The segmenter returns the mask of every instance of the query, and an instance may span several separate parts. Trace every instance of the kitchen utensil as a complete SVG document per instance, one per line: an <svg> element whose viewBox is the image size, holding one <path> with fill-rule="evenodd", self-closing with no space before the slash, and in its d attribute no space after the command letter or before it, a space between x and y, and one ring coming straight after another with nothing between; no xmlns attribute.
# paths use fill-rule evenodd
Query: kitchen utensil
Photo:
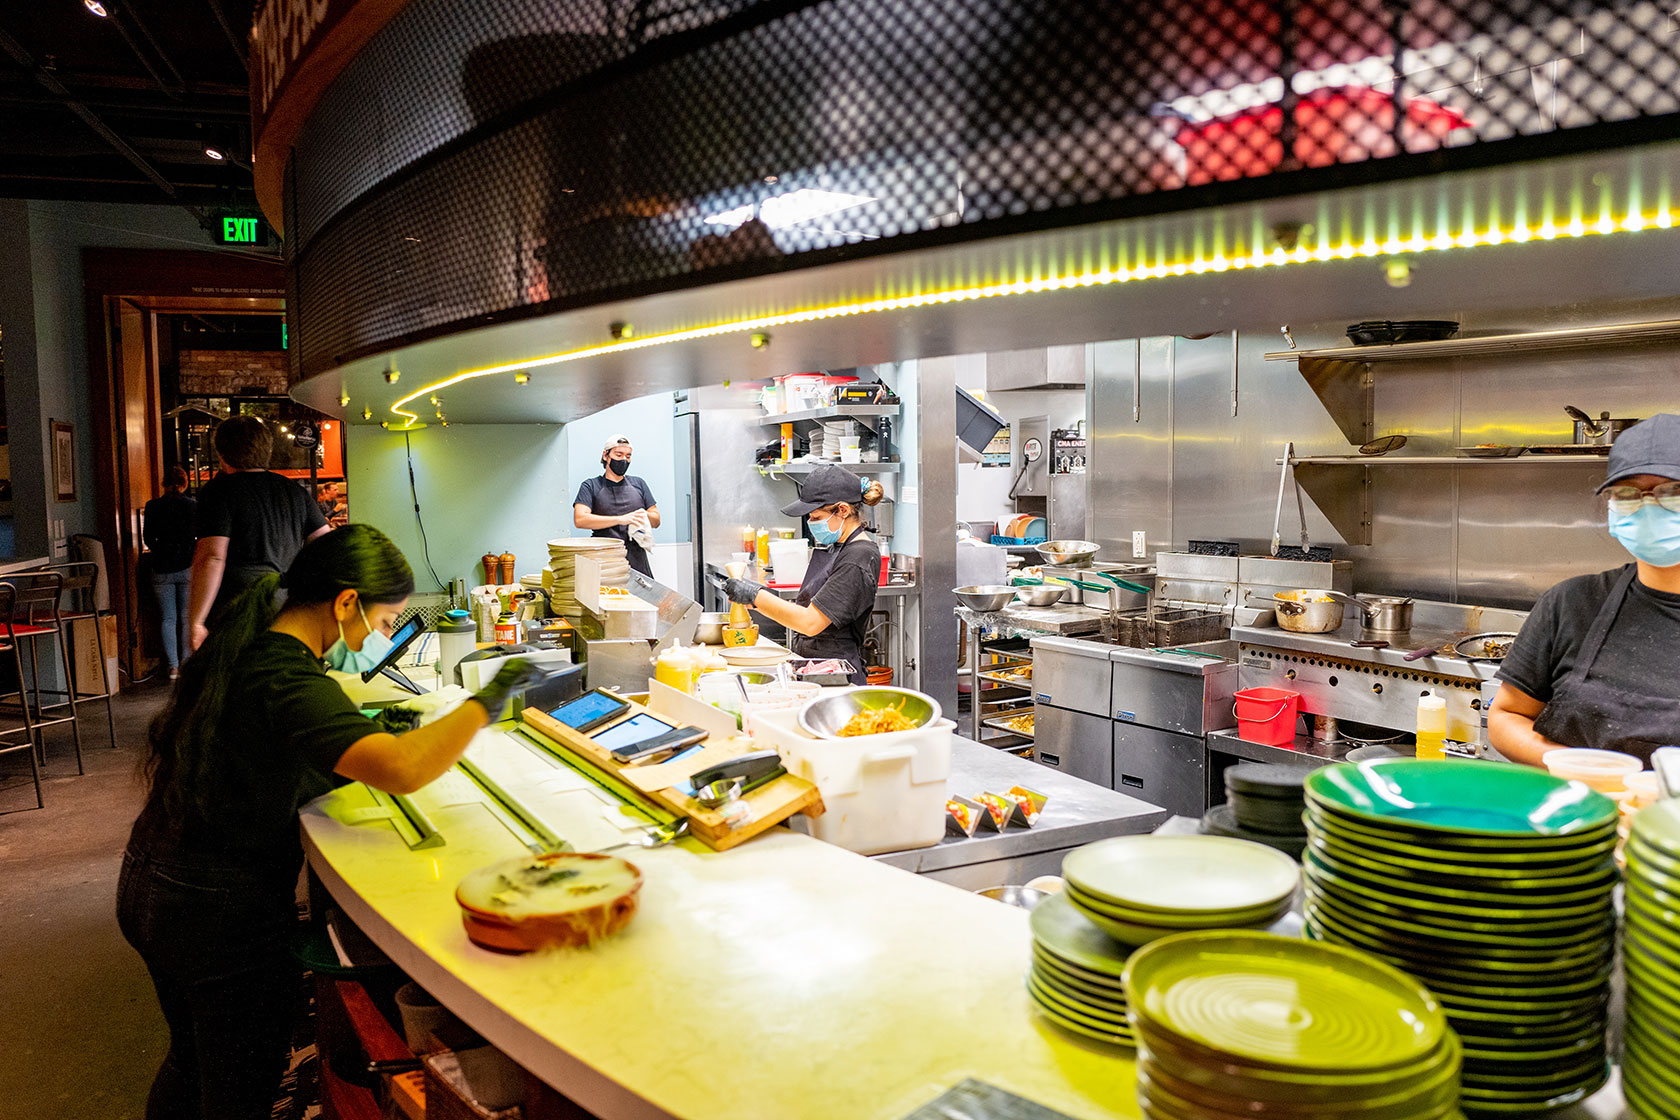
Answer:
<svg viewBox="0 0 1680 1120"><path fill-rule="evenodd" d="M1282 591L1269 599L1274 602L1277 621L1280 628L1296 633L1327 633L1339 629L1344 619L1344 604L1317 591L1309 590Z"/></svg>
<svg viewBox="0 0 1680 1120"><path fill-rule="evenodd" d="M666 846L687 835L689 830L689 820L679 819L671 822L653 825L643 830L633 839L595 850L592 854L597 855L626 848L652 849Z"/></svg>
<svg viewBox="0 0 1680 1120"><path fill-rule="evenodd" d="M729 612L703 612L700 617L695 633L694 640L697 644L718 645L723 644L723 627L729 620Z"/></svg>
<svg viewBox="0 0 1680 1120"><path fill-rule="evenodd" d="M766 776L780 770L782 766L779 754L774 749L756 752L710 766L692 775L689 780L692 787L697 790L708 784L738 780L749 786L754 786Z"/></svg>
<svg viewBox="0 0 1680 1120"><path fill-rule="evenodd" d="M1402 448L1408 443L1408 436L1401 434L1392 434L1371 440L1361 445L1358 450L1361 455L1370 456L1380 456Z"/></svg>
<svg viewBox="0 0 1680 1120"><path fill-rule="evenodd" d="M972 610L989 613L1004 609L1015 597L1016 589L1007 585L971 585L963 587L954 588L953 593L962 605Z"/></svg>
<svg viewBox="0 0 1680 1120"><path fill-rule="evenodd" d="M1016 597L1028 606L1043 607L1054 605L1062 600L1067 590L1065 586L1042 586L1017 587Z"/></svg>
<svg viewBox="0 0 1680 1120"><path fill-rule="evenodd" d="M1293 458L1293 441L1285 443L1274 520L1274 531L1271 539L1270 556L1278 557L1281 546L1281 519L1284 497Z"/></svg>
<svg viewBox="0 0 1680 1120"><path fill-rule="evenodd" d="M797 724L806 734L819 738L838 738L840 731L852 717L862 712L893 708L918 728L939 721L943 715L939 703L930 696L906 689L889 687L864 687L810 701L799 710Z"/></svg>
<svg viewBox="0 0 1680 1120"><path fill-rule="evenodd" d="M1021 885L1008 885L979 890L974 892L984 897L1026 910L1031 911L1048 896L1045 892Z"/></svg>
<svg viewBox="0 0 1680 1120"><path fill-rule="evenodd" d="M1326 562L1332 559L1332 550L1327 546L1315 546L1311 544L1305 520L1303 493L1298 478L1294 473L1294 458L1293 441L1285 443L1271 550L1271 555L1281 559L1316 562ZM1294 479L1300 539L1300 546L1283 546L1281 542L1281 517L1285 490L1290 478Z"/></svg>
<svg viewBox="0 0 1680 1120"><path fill-rule="evenodd" d="M731 802L739 799L742 793L742 781L738 778L732 779L720 779L695 788L694 799L705 808L715 810L720 809Z"/></svg>
<svg viewBox="0 0 1680 1120"><path fill-rule="evenodd" d="M1380 649L1387 648L1389 644L1386 640L1361 639L1350 643L1350 646L1354 648L1371 649Z"/></svg>
<svg viewBox="0 0 1680 1120"><path fill-rule="evenodd" d="M1446 339L1457 335L1460 325L1456 320L1375 320L1351 324L1346 330L1347 337L1357 346L1404 343Z"/></svg>
<svg viewBox="0 0 1680 1120"><path fill-rule="evenodd" d="M1515 632L1484 632L1470 635L1453 643L1450 649L1452 655L1468 661L1501 661L1508 654L1511 644L1517 636Z"/></svg>
<svg viewBox="0 0 1680 1120"><path fill-rule="evenodd" d="M1451 649L1451 644L1444 646L1432 645L1415 649L1408 652L1403 656L1403 660L1410 662L1433 656L1442 650Z"/></svg>
<svg viewBox="0 0 1680 1120"><path fill-rule="evenodd" d="M1520 456L1525 450L1525 446L1501 445L1477 445L1455 448L1459 453L1472 458L1503 458Z"/></svg>
<svg viewBox="0 0 1680 1120"><path fill-rule="evenodd" d="M1366 632L1399 633L1409 631L1412 617L1413 601L1410 597L1377 597L1365 598L1349 595L1337 591L1325 590L1319 592L1358 609L1362 615L1362 627Z"/></svg>
<svg viewBox="0 0 1680 1120"><path fill-rule="evenodd" d="M721 627L722 644L726 647L735 648L752 647L757 643L759 636L759 628L755 625L749 624L741 625L730 623Z"/></svg>
<svg viewBox="0 0 1680 1120"><path fill-rule="evenodd" d="M1406 738L1406 733L1368 724L1343 719L1338 722L1338 734L1341 739L1350 742L1362 744L1387 744L1398 743Z"/></svg>
<svg viewBox="0 0 1680 1120"><path fill-rule="evenodd" d="M1036 546L1036 550L1047 562L1064 566L1082 566L1088 564L1101 548L1097 543L1083 540L1052 540Z"/></svg>
<svg viewBox="0 0 1680 1120"><path fill-rule="evenodd" d="M1597 420L1574 406L1565 404L1564 411L1574 422L1573 442L1578 445L1609 446L1625 430L1639 422L1638 418L1624 418L1612 419L1608 411L1603 411Z"/></svg>

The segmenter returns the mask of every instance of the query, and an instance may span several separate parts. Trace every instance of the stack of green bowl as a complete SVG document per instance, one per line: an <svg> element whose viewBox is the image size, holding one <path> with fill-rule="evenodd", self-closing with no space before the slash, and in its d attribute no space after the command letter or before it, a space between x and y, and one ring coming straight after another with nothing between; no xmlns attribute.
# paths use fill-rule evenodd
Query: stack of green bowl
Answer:
<svg viewBox="0 0 1680 1120"><path fill-rule="evenodd" d="M1461 1048L1436 1001L1415 980L1361 952L1263 933L1207 932L1163 938L1135 952L1123 976L1138 1050L1138 1099L1146 1120L1203 1120L1246 1117L1258 1120L1443 1120L1456 1116Z"/></svg>
<svg viewBox="0 0 1680 1120"><path fill-rule="evenodd" d="M1680 1117L1680 802L1667 799L1637 811L1625 851L1626 862L1623 963L1626 985L1626 1013L1621 1084L1628 1104L1642 1117Z"/></svg>
<svg viewBox="0 0 1680 1120"><path fill-rule="evenodd" d="M1194 930L1271 926L1288 911L1299 883L1300 870L1290 857L1271 848L1240 839L1206 835L1185 836L1128 836L1099 841L1074 850L1062 861L1066 898L1106 934L1126 945L1139 946L1159 938Z"/></svg>
<svg viewBox="0 0 1680 1120"><path fill-rule="evenodd" d="M1469 1114L1526 1116L1578 1102L1607 1079L1605 1027L1615 943L1613 902L1617 806L1601 793L1532 768L1489 762L1392 758L1321 768L1306 779L1309 843L1302 865L1306 880L1305 918L1309 937L1371 951L1424 982L1440 1001L1464 1045L1462 1108Z"/></svg>
<svg viewBox="0 0 1680 1120"><path fill-rule="evenodd" d="M1052 1023L1075 1033L1119 1046L1133 1046L1121 978L1130 949L1115 942L1080 914L1063 894L1055 894L1043 900L1033 909L1030 922L1034 938L1033 960L1027 979L1028 992L1041 1013Z"/></svg>

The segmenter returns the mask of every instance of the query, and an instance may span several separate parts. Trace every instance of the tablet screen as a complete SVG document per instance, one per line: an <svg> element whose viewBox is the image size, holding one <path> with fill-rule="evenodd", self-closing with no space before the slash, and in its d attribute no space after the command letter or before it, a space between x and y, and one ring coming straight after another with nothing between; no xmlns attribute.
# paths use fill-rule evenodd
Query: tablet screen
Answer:
<svg viewBox="0 0 1680 1120"><path fill-rule="evenodd" d="M608 751L618 751L673 730L673 725L644 713L613 726L592 737L592 741L595 746Z"/></svg>
<svg viewBox="0 0 1680 1120"><path fill-rule="evenodd" d="M597 691L591 691L552 710L549 714L559 722L574 729L581 728L624 709L627 705L625 701Z"/></svg>

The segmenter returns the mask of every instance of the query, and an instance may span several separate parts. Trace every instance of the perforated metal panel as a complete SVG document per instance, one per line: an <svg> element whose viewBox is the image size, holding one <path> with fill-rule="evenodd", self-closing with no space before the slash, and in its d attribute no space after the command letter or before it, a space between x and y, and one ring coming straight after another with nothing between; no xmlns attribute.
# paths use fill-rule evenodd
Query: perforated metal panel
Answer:
<svg viewBox="0 0 1680 1120"><path fill-rule="evenodd" d="M413 0L326 94L294 150L286 197L296 375L422 336L627 295L938 242L1395 176L1614 145L1677 134L1680 27L1662 5L1452 0L1179 0L1150 4L1065 0L887 0L532 3L528 0Z"/></svg>

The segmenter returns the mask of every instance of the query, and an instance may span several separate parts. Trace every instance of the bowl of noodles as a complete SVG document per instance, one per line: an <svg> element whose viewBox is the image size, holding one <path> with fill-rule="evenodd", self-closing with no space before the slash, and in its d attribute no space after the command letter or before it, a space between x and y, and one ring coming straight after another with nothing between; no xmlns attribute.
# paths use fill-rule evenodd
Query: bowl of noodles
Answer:
<svg viewBox="0 0 1680 1120"><path fill-rule="evenodd" d="M934 698L912 690L889 687L863 687L821 697L804 705L798 713L799 727L808 734L820 738L842 738L910 731L941 720L942 709Z"/></svg>

